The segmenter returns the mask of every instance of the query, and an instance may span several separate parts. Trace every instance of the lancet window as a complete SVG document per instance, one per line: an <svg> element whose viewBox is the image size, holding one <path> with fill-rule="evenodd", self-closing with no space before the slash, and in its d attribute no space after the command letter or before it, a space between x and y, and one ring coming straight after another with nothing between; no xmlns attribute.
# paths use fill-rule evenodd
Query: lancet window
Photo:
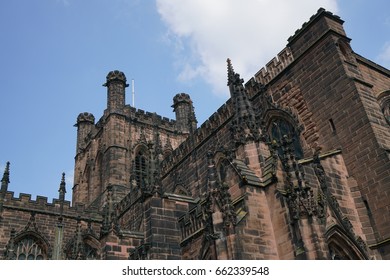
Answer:
<svg viewBox="0 0 390 280"><path fill-rule="evenodd" d="M135 172L135 179L137 183L137 186L141 187L146 185L147 177L147 168L148 160L147 155L144 149L140 149L137 153L135 157L135 163L134 161L135 167L134 166Z"/></svg>

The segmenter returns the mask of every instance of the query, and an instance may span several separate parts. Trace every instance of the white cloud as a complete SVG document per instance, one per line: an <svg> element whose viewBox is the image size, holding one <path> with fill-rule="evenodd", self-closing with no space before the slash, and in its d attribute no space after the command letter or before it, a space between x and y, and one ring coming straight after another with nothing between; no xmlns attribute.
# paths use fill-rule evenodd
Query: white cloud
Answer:
<svg viewBox="0 0 390 280"><path fill-rule="evenodd" d="M379 54L378 59L384 67L390 68L390 41L387 42L386 42L382 49L381 53Z"/></svg>
<svg viewBox="0 0 390 280"><path fill-rule="evenodd" d="M264 65L285 47L288 38L321 7L337 14L337 0L246 0L242 1L232 0L156 0L158 12L168 28L168 36L176 51L176 62L181 72L178 78L182 80L189 80L199 77L206 80L213 88L216 94L226 93L226 59L231 57L234 68L246 80L252 76Z"/></svg>

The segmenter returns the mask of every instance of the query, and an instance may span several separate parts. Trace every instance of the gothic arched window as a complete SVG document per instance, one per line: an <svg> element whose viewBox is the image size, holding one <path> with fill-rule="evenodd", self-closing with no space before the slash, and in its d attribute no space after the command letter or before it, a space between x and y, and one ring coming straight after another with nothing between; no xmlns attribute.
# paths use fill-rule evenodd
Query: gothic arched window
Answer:
<svg viewBox="0 0 390 280"><path fill-rule="evenodd" d="M16 259L21 260L42 260L46 258L45 255L44 251L42 247L36 239L30 236L27 236L19 241L16 246Z"/></svg>
<svg viewBox="0 0 390 280"><path fill-rule="evenodd" d="M135 157L135 163L134 161L135 167L134 166L135 172L135 179L137 183L137 186L142 187L146 185L147 177L147 167L148 161L146 152L142 149L140 149L137 153Z"/></svg>
<svg viewBox="0 0 390 280"><path fill-rule="evenodd" d="M382 112L388 124L390 125L390 99L388 99L387 102L384 103L382 107Z"/></svg>
<svg viewBox="0 0 390 280"><path fill-rule="evenodd" d="M227 170L228 164L227 160L222 160L219 165L218 168L219 179L223 182L224 181L227 179Z"/></svg>
<svg viewBox="0 0 390 280"><path fill-rule="evenodd" d="M363 248L359 244L359 243L353 240L344 233L342 229L338 226L334 226L329 229L326 235L328 235L327 241L329 252L330 259L335 260L356 260L367 259L367 255Z"/></svg>
<svg viewBox="0 0 390 280"><path fill-rule="evenodd" d="M382 112L387 123L390 125L390 90L387 90L380 93L377 98Z"/></svg>
<svg viewBox="0 0 390 280"><path fill-rule="evenodd" d="M298 132L292 124L283 118L274 118L271 122L269 130L270 137L272 141L276 142L278 146L278 153L281 155L283 151L282 146L286 139L291 141L291 146L293 147L295 156L299 159L303 158L303 151L301 146Z"/></svg>

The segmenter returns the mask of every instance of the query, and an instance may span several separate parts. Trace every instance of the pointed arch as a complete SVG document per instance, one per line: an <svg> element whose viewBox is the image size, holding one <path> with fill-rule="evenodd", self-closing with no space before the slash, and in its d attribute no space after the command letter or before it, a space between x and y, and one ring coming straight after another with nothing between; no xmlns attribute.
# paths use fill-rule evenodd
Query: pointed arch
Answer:
<svg viewBox="0 0 390 280"><path fill-rule="evenodd" d="M377 98L378 101L383 115L387 123L390 125L390 89L389 89L380 93Z"/></svg>
<svg viewBox="0 0 390 280"><path fill-rule="evenodd" d="M100 243L98 239L92 234L85 233L81 234L81 238L78 238L76 234L71 240L69 240L65 247L64 251L66 259L75 259L92 260L96 260L100 259Z"/></svg>
<svg viewBox="0 0 390 280"><path fill-rule="evenodd" d="M327 231L326 235L330 258L334 260L343 260L341 259L350 260L361 260L368 259L367 254L358 246L357 242L349 237L340 226L334 225Z"/></svg>
<svg viewBox="0 0 390 280"><path fill-rule="evenodd" d="M100 259L100 252L99 247L100 249L100 243L98 239L94 236L90 234L87 234L83 236L84 248L85 259L88 260L93 260Z"/></svg>
<svg viewBox="0 0 390 280"><path fill-rule="evenodd" d="M179 183L174 186L173 193L179 195L189 196L189 192L188 191L183 184Z"/></svg>
<svg viewBox="0 0 390 280"><path fill-rule="evenodd" d="M304 155L301 140L300 134L302 129L298 122L296 118L290 114L282 110L278 109L272 109L268 110L265 116L265 129L268 136L271 142L275 142L279 145L283 142L283 138L288 137L292 142L292 147L294 148L294 152L295 156L299 159L303 158ZM278 149L279 154L282 152Z"/></svg>
<svg viewBox="0 0 390 280"><path fill-rule="evenodd" d="M133 164L133 172L134 178L138 187L145 187L147 184L148 176L149 154L148 149L145 145L141 144L135 148L135 154Z"/></svg>
<svg viewBox="0 0 390 280"><path fill-rule="evenodd" d="M15 258L18 260L44 260L49 258L50 246L46 239L39 233L31 230L29 230L21 233L16 236L14 240L15 248L14 246L15 254Z"/></svg>

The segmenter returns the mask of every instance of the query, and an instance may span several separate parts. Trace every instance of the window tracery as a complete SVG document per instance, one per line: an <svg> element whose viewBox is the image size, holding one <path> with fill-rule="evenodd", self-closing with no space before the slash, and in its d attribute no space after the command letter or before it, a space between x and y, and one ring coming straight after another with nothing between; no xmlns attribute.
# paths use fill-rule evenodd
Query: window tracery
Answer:
<svg viewBox="0 0 390 280"><path fill-rule="evenodd" d="M283 152L282 150L282 146L285 141L290 141L291 145L294 150L294 153L297 159L303 158L303 151L299 139L299 135L297 131L292 124L283 118L277 117L279 118L274 118L271 122L269 130L269 134L272 142L276 143L278 147L277 150L280 156Z"/></svg>
<svg viewBox="0 0 390 280"><path fill-rule="evenodd" d="M43 250L39 243L33 238L31 237L26 237L18 242L16 246L16 258L19 260L41 260L45 259L45 255Z"/></svg>

